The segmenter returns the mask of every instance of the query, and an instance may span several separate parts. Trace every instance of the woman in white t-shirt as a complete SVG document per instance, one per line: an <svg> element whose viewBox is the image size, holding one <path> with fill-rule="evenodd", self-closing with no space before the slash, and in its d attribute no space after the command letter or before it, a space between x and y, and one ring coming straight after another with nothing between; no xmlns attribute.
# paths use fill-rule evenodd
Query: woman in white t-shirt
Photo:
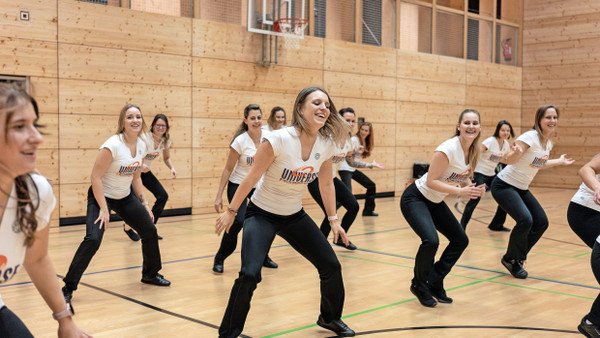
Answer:
<svg viewBox="0 0 600 338"><path fill-rule="evenodd" d="M571 165L574 161L563 154L557 159L549 160L549 155L552 145L550 138L555 132L559 116L559 111L557 107L550 105L543 105L537 110L533 129L524 133L517 138L510 151L506 156L504 163L509 164L496 177L492 182L491 191L494 198L500 207L508 213L516 222L511 233L506 253L501 259L501 263L505 266L514 277L522 279L527 278L527 271L522 267L530 250L541 237L548 226L548 219L542 207L533 195L528 189L529 185L539 170L559 165Z"/></svg>
<svg viewBox="0 0 600 338"><path fill-rule="evenodd" d="M489 188L496 174L496 168L506 154L508 153L510 146L507 140L514 136L514 132L511 124L505 120L501 120L497 125L496 129L493 135L482 142L481 156L474 173L474 181L477 186L484 184ZM491 231L511 231L504 224L506 217L506 213L499 205L494 216L488 227ZM471 217L473 212L481 198L476 199L470 199L464 208L463 215L461 219L461 225L465 228Z"/></svg>
<svg viewBox="0 0 600 338"><path fill-rule="evenodd" d="M223 212L223 205L222 196L227 184L227 197L230 202L243 179L248 173L254 161L254 156L264 133L262 129L262 110L258 104L250 104L244 108L244 119L234 134L234 140L230 143L229 155L222 173L218 190L214 205L215 209L218 213ZM224 233L220 246L214 260L213 267L213 271L217 273L223 273L224 267L224 260L234 252L238 241L238 235L243 226L247 202L246 197L238 209L238 212L232 225L228 232ZM266 255L263 266L270 268L276 268L279 266ZM249 199L253 190L247 196Z"/></svg>
<svg viewBox="0 0 600 338"><path fill-rule="evenodd" d="M216 221L215 232L229 231L239 207L256 184L256 189L247 208L242 243L242 268L232 288L228 305L219 329L219 337L237 337L241 334L249 311L252 294L260 280L262 263L276 234L282 237L317 268L321 281L321 313L316 324L344 336L353 336L354 332L341 321L344 298L344 289L340 264L331 246L302 207L302 196L306 185L320 175L320 190L329 218L335 241L340 237L347 246L348 240L337 219L331 159L334 153L335 143L340 142L347 130L347 124L337 112L327 93L320 87L310 87L302 90L295 101L291 126L267 134L256 152L254 164L239 186L227 209Z"/></svg>
<svg viewBox="0 0 600 338"><path fill-rule="evenodd" d="M162 150L163 156L163 161L170 171L172 177L176 178L176 170L171 160L170 149L172 144L169 133L170 128L167 116L163 114L156 114L152 122L146 142L148 146L148 154L144 157L141 172L141 178L143 186L151 192L155 197L155 202L151 210L154 217L154 224L156 225L161 215L169 196L160 182L152 172L150 168L153 161L159 156ZM132 241L137 241L141 238L126 224L124 224L123 229ZM159 234L158 239L163 239Z"/></svg>
<svg viewBox="0 0 600 338"><path fill-rule="evenodd" d="M91 173L91 186L88 191L88 201L86 219L86 234L75 254L66 275L63 279L64 283L63 292L65 299L69 302L91 260L99 248L112 210L118 215L138 233L142 239L142 277L141 282L159 286L169 286L170 282L157 272L162 268L157 231L153 221L153 215L144 196L144 190L140 175L142 162L147 153L147 145L143 135L147 129L139 107L132 104L126 104L121 110L116 134L112 136L101 146Z"/></svg>
<svg viewBox="0 0 600 338"><path fill-rule="evenodd" d="M415 258L414 277L411 283L410 290L424 307L433 307L437 305L435 298L442 303L452 303L452 299L448 297L444 288L444 279L468 245L468 238L464 229L443 200L449 194L472 198L480 198L485 192L485 184L477 186L469 180L478 163L480 147L479 141L481 128L479 111L467 108L459 116L455 137L445 141L435 150L428 172L408 187L402 195L400 203L401 211L411 227L422 240ZM438 261L434 262L439 243L438 231L450 241Z"/></svg>
<svg viewBox="0 0 600 338"><path fill-rule="evenodd" d="M579 175L583 181L578 190L572 198L567 211L567 219L571 228L583 241L587 245L592 248L591 259L591 267L596 279L600 284L600 154L598 154L579 170ZM593 303L590 312L584 316L578 328L581 333L589 337L597 337L600 330L600 295L598 295Z"/></svg>
<svg viewBox="0 0 600 338"><path fill-rule="evenodd" d="M36 167L36 151L43 140L38 128L38 117L37 104L27 93L8 84L0 84L0 284L6 283L17 274L21 267L25 268L35 286L53 313L53 318L58 321L58 337L92 337L77 327L72 319L72 313L61 292L53 265L48 254L49 222L56 203L52 187L46 178L33 173ZM0 296L0 337L11 338L33 337L23 322L5 305Z"/></svg>
<svg viewBox="0 0 600 338"><path fill-rule="evenodd" d="M272 109L268 119L266 125L262 126L262 129L268 131L272 131L280 129L285 127L287 121L286 117L286 113L284 109L280 106L276 106L272 108Z"/></svg>

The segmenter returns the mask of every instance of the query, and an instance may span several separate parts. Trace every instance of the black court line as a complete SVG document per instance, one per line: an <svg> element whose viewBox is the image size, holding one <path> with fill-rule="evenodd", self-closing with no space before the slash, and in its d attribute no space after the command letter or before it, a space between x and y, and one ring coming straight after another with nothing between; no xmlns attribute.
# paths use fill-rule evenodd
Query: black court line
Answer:
<svg viewBox="0 0 600 338"><path fill-rule="evenodd" d="M102 288L96 286L85 282L80 282L79 284L93 289L128 301L165 314L182 319L213 328L218 330L219 326L198 319L187 316L164 309L130 297ZM251 338L250 336L242 335L240 337ZM61 279L65 277L57 275Z"/></svg>
<svg viewBox="0 0 600 338"><path fill-rule="evenodd" d="M389 329L375 330L360 332L356 332L356 336L361 336L372 335L381 333L385 333L407 331L428 330L451 329L494 329L515 330L538 331L553 332L574 334L581 335L578 331L571 330L555 329L549 328L529 327L507 326L491 326L469 325L456 325L452 326L421 326L401 328L393 328ZM330 336L332 338L339 336Z"/></svg>

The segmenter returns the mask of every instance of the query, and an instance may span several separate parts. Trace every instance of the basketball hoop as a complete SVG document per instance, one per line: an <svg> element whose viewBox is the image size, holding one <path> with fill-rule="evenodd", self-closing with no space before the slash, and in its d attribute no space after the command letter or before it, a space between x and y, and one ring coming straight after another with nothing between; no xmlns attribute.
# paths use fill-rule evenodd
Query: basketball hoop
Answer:
<svg viewBox="0 0 600 338"><path fill-rule="evenodd" d="M274 22L273 31L277 32L284 33L284 46L289 49L300 49L300 39L303 39L304 35L304 31L308 24L308 20L300 18L282 18Z"/></svg>

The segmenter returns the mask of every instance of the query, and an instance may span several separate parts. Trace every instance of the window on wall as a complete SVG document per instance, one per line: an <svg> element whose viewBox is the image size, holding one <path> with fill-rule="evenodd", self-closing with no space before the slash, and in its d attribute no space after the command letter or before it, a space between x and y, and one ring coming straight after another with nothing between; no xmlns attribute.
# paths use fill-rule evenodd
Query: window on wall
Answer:
<svg viewBox="0 0 600 338"><path fill-rule="evenodd" d="M499 64L514 65L516 66L518 64L517 60L518 32L518 28L506 25L500 24L496 24L496 48L495 63Z"/></svg>
<svg viewBox="0 0 600 338"><path fill-rule="evenodd" d="M398 44L399 48L404 50L427 53L431 53L431 29L432 11L430 7L422 6L410 3L400 2L400 16L399 20L400 28L400 40Z"/></svg>
<svg viewBox="0 0 600 338"><path fill-rule="evenodd" d="M436 54L462 58L463 52L463 16L457 14L441 11L436 11L435 45L434 52Z"/></svg>
<svg viewBox="0 0 600 338"><path fill-rule="evenodd" d="M136 10L147 12L169 15L174 16L178 16L193 17L193 0L129 0L129 5L131 9Z"/></svg>
<svg viewBox="0 0 600 338"><path fill-rule="evenodd" d="M491 62L492 58L492 22L470 18L468 19L467 36L467 59Z"/></svg>
<svg viewBox="0 0 600 338"><path fill-rule="evenodd" d="M363 1L362 16L362 42L365 44L375 45L378 46L382 46L382 0Z"/></svg>
<svg viewBox="0 0 600 338"><path fill-rule="evenodd" d="M325 38L326 36L326 13L327 5L326 0L315 0L314 9L314 31L313 36Z"/></svg>
<svg viewBox="0 0 600 338"><path fill-rule="evenodd" d="M353 42L355 41L355 24L354 20L355 14L355 5L354 0L327 0L326 17L327 24L325 37L328 38Z"/></svg>
<svg viewBox="0 0 600 338"><path fill-rule="evenodd" d="M120 6L120 0L80 0L78 1L85 2L98 4L105 5L116 6Z"/></svg>
<svg viewBox="0 0 600 338"><path fill-rule="evenodd" d="M200 18L207 20L240 25L242 22L242 0L200 0Z"/></svg>

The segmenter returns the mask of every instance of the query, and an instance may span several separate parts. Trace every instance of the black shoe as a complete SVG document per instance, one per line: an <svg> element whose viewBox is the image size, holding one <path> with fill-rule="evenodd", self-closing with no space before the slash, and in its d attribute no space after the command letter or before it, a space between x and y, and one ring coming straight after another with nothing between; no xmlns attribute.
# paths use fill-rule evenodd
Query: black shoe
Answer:
<svg viewBox="0 0 600 338"><path fill-rule="evenodd" d="M72 296L73 290L68 289L65 285L62 289L62 292L66 303L67 303L71 310L72 314L76 314L75 313L74 309L71 303Z"/></svg>
<svg viewBox="0 0 600 338"><path fill-rule="evenodd" d="M271 260L269 256L266 256L265 261L264 259L263 265L264 267L271 268L273 269L278 268L278 264Z"/></svg>
<svg viewBox="0 0 600 338"><path fill-rule="evenodd" d="M453 299L447 296L446 291L442 288L443 289L438 289L430 288L431 295L439 302L442 303L448 303L448 304L453 302Z"/></svg>
<svg viewBox="0 0 600 338"><path fill-rule="evenodd" d="M139 241L140 239L139 235L132 229L126 230L125 229L125 224L123 224L123 230L128 236L132 241Z"/></svg>
<svg viewBox="0 0 600 338"><path fill-rule="evenodd" d="M410 290L418 299L420 303L424 306L429 307L435 307L437 304L436 300L432 297L431 293L427 287L418 287L415 283L411 283Z"/></svg>
<svg viewBox="0 0 600 338"><path fill-rule="evenodd" d="M588 324L585 320L589 317L586 315L578 326L578 329L580 333L587 337L600 337L600 328L597 326L593 324Z"/></svg>
<svg viewBox="0 0 600 338"><path fill-rule="evenodd" d="M347 247L340 238L337 242L333 242L334 245L340 246L345 248L349 250L355 250L357 249L356 245L355 245L351 242L350 241Z"/></svg>
<svg viewBox="0 0 600 338"><path fill-rule="evenodd" d="M225 263L221 260L219 260L215 259L214 262L212 270L217 273L223 273L224 269L223 264Z"/></svg>
<svg viewBox="0 0 600 338"><path fill-rule="evenodd" d="M372 216L374 217L379 216L378 213L372 212L364 212L363 211L362 216Z"/></svg>
<svg viewBox="0 0 600 338"><path fill-rule="evenodd" d="M350 337L355 336L355 332L351 329L340 319L336 320L332 320L332 321L328 323L324 321L323 317L320 314L317 323L321 327L330 330L334 332L341 337Z"/></svg>
<svg viewBox="0 0 600 338"><path fill-rule="evenodd" d="M170 286L171 282L165 279L164 278L161 274L157 274L156 276L152 277L143 276L141 280L142 283L150 284L158 286Z"/></svg>
<svg viewBox="0 0 600 338"><path fill-rule="evenodd" d="M502 257L501 262L507 269L511 274L513 276L516 278L523 279L527 278L528 274L526 270L523 267L523 262L519 260L506 260L505 257Z"/></svg>
<svg viewBox="0 0 600 338"><path fill-rule="evenodd" d="M158 240L162 240L164 238L162 236L158 235L157 234L157 238Z"/></svg>
<svg viewBox="0 0 600 338"><path fill-rule="evenodd" d="M511 230L511 229L501 225L502 226L496 227L498 226L490 226L492 225L488 226L488 229L492 231L506 232L510 232Z"/></svg>

